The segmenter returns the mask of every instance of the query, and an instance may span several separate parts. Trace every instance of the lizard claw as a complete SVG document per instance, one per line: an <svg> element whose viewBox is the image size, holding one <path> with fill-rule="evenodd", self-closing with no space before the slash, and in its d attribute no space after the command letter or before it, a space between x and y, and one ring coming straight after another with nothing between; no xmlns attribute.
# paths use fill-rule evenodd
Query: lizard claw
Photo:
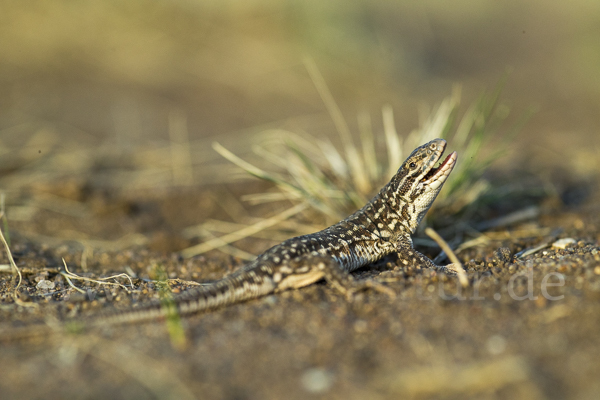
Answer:
<svg viewBox="0 0 600 400"><path fill-rule="evenodd" d="M441 267L440 270L448 275L456 275L462 270L464 271L461 265L456 263L452 263Z"/></svg>

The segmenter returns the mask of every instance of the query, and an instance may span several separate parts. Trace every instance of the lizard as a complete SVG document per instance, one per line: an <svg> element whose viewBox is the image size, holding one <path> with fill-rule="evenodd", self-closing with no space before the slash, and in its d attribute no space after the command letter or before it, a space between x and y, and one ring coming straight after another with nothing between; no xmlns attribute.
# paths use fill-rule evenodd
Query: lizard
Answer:
<svg viewBox="0 0 600 400"><path fill-rule="evenodd" d="M319 232L292 238L272 247L238 270L212 283L187 290L171 297L166 307L164 301L155 300L124 310L112 310L82 321L85 327L111 325L161 319L175 313L182 316L209 310L292 289L300 288L324 279L340 292L349 296L366 288L381 289L381 284L371 280L358 281L350 273L395 252L401 264L431 268L452 275L456 272L452 264L439 266L413 248L411 236L431 206L454 167L457 159L457 152L452 152L436 167L445 150L446 140L435 139L418 147L411 153L388 183L363 207L345 219Z"/></svg>

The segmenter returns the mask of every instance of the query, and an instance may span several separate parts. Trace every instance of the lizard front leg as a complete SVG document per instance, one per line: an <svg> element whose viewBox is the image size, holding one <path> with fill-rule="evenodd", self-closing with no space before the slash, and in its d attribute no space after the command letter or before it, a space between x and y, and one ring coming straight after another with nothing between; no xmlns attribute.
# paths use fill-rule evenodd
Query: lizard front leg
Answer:
<svg viewBox="0 0 600 400"><path fill-rule="evenodd" d="M292 260L286 265L281 266L276 269L273 279L277 287L276 291L280 291L290 288L298 288L306 286L319 280L324 279L337 291L342 294L350 301L354 294L360 291L368 289L373 289L394 298L396 295L394 291L388 287L380 283L370 279L358 281L348 272L332 257L324 255L311 255L313 254Z"/></svg>
<svg viewBox="0 0 600 400"><path fill-rule="evenodd" d="M430 259L413 248L411 243L401 242L397 247L397 252L399 261L406 266L421 267L430 268L440 272L443 272L449 275L455 275L457 271L455 264L450 264L443 266L437 265Z"/></svg>

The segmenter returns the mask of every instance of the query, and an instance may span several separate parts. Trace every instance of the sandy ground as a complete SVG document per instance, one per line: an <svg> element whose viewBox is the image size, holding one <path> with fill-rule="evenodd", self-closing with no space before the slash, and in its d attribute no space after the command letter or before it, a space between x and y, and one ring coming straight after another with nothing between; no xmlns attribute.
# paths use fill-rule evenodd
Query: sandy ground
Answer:
<svg viewBox="0 0 600 400"><path fill-rule="evenodd" d="M399 397L556 398L595 398L600 391L597 383L600 317L600 234L597 202L571 209L545 210L540 217L504 231L504 237L460 254L472 279L472 286L462 289L456 280L427 271L406 270L396 265L393 257L356 273L358 279L373 278L383 281L399 295L394 301L377 292L364 292L350 302L323 283L184 319L185 342L177 342L168 332L164 321L77 334L60 331L48 337L3 343L0 386L6 398L76 397L153 398L395 398ZM135 294L119 287L102 288L95 284L78 286L91 289L86 296L75 293L57 273L62 258L80 274L82 251L73 246L54 247L31 243L15 234L12 247L18 265L24 266L23 298L37 308L12 305L10 275L2 277L2 328L45 322L51 324L74 315L92 315L105 308L124 307L159 295L154 285L135 279ZM228 256L199 257L187 260L138 248L124 251L95 252L86 259L87 276L106 276L127 270L141 277L155 276L156 265L161 265L170 277L209 282L243 262ZM494 251L503 246L515 252L548 244L534 254L518 259L494 256ZM549 228L545 236L511 239L511 232ZM575 239L564 250L551 246L559 238ZM41 280L57 285L50 290L36 287ZM186 284L173 286L175 293L186 288Z"/></svg>
<svg viewBox="0 0 600 400"><path fill-rule="evenodd" d="M42 325L53 327L54 334L0 343L0 398L17 398L338 399L457 398L500 399L595 399L600 397L600 203L599 82L597 72L598 4L590 1L560 7L533 0L504 6L463 1L450 8L428 1L418 6L332 1L330 6L280 4L266 0L216 6L190 2L162 6L143 0L127 3L34 2L25 8L0 5L0 183L10 236L10 249L23 275L19 305L13 301L14 282L5 251L0 257L0 332ZM418 127L421 104L437 104L462 82L463 109L486 88L492 88L507 69L511 71L503 95L513 110L508 127L532 106L538 111L486 176L492 186L510 194L489 199L461 221L476 226L529 208L529 217L486 231L486 238L457 253L470 276L470 286L462 289L456 280L428 271L405 270L391 257L354 273L357 279L378 279L398 294L396 299L368 290L349 302L324 283L183 319L175 334L161 321L73 333L59 322L77 316L93 316L107 309L130 307L160 294L151 280L166 275L175 294L191 286L189 281L210 282L242 265L246 256L259 253L289 236L325 225L325 218L307 213L282 228L236 242L234 247L183 260L178 252L200 240L185 233L188 227L216 221L250 224L284 210L289 204L249 206L242 196L271 190L269 185L245 178L211 149L214 139L248 160L260 131L282 129L337 140L336 129L301 62L309 54L320 68L353 133L357 133L357 114L370 112L375 132L381 132L381 106L391 104L399 133ZM64 262L75 275L96 278L128 273L133 282L119 277L120 286L72 281L85 295L71 288L62 274ZM437 255L436 248L418 247L431 258ZM227 234L224 224L210 234ZM467 233L455 246L476 237ZM535 248L531 255L514 256Z"/></svg>

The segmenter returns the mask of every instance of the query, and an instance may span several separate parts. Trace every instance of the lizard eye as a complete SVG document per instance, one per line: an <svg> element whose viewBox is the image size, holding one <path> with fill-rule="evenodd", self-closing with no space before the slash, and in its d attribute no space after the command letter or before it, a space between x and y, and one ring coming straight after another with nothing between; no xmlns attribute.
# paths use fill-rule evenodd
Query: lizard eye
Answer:
<svg viewBox="0 0 600 400"><path fill-rule="evenodd" d="M413 162L409 164L409 166L411 169L416 167L416 164Z"/></svg>

